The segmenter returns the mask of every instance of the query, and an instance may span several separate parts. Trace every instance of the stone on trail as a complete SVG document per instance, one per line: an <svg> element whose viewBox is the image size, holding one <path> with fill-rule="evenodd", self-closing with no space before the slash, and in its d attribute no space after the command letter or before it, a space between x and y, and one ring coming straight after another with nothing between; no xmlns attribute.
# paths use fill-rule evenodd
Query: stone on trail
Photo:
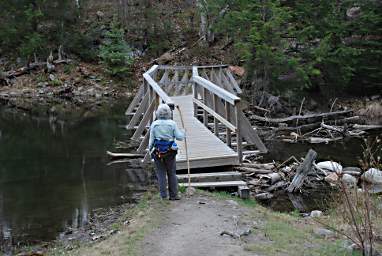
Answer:
<svg viewBox="0 0 382 256"><path fill-rule="evenodd" d="M319 168L333 172L342 172L343 168L339 163L332 161L323 161L325 162L321 162L317 163L317 167L319 167Z"/></svg>
<svg viewBox="0 0 382 256"><path fill-rule="evenodd" d="M310 217L316 218L317 217L321 217L323 213L324 212L317 210L315 210L310 213Z"/></svg>
<svg viewBox="0 0 382 256"><path fill-rule="evenodd" d="M324 237L326 238L330 238L335 236L335 233L333 231L323 228L315 228L312 232L318 236Z"/></svg>
<svg viewBox="0 0 382 256"><path fill-rule="evenodd" d="M228 203L234 206L239 206L238 202L237 202L233 200L226 200L227 202Z"/></svg>
<svg viewBox="0 0 382 256"><path fill-rule="evenodd" d="M372 184L382 184L382 171L378 170L380 169L373 168L371 168L363 174L362 177L363 180Z"/></svg>

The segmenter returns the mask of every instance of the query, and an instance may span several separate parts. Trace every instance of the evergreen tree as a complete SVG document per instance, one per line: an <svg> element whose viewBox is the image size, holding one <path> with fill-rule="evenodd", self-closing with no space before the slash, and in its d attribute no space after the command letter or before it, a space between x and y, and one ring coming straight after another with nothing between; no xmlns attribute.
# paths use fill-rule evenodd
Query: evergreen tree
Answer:
<svg viewBox="0 0 382 256"><path fill-rule="evenodd" d="M56 49L61 45L69 48L73 38L81 34L78 27L79 21L79 14L80 10L75 1L69 0L21 0L17 1L7 0L0 0L0 7L0 36L2 39L0 43L1 54L20 56L25 58L25 60L30 61L34 54L45 58L51 50Z"/></svg>
<svg viewBox="0 0 382 256"><path fill-rule="evenodd" d="M371 88L378 92L382 89L381 76L382 53L381 48L382 29L381 2L373 0L360 1L350 0L334 1L330 0L314 1L296 0L290 1L268 0L209 0L209 11L216 12L228 4L229 10L222 21L214 27L222 35L231 37L236 46L236 52L240 58L246 61L249 73L248 80L262 81L263 86L268 87L277 93L288 91L299 91L309 88L333 88L339 91L347 87L352 89L363 88Z"/></svg>

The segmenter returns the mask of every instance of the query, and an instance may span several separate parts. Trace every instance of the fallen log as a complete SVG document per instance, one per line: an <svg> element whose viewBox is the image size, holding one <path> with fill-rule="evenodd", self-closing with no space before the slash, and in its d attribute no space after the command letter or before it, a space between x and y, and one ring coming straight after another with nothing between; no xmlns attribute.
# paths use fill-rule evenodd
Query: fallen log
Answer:
<svg viewBox="0 0 382 256"><path fill-rule="evenodd" d="M266 179L268 184L269 182L271 186L272 185L281 180L282 177L281 176L279 173L271 173L267 174L263 174L258 177L261 179Z"/></svg>
<svg viewBox="0 0 382 256"><path fill-rule="evenodd" d="M330 142L341 140L344 138L342 137L328 138L314 137L310 137L308 140L309 143L313 144L326 143L326 144Z"/></svg>
<svg viewBox="0 0 382 256"><path fill-rule="evenodd" d="M260 200L267 200L273 198L273 194L269 193L270 192L266 192L264 193L257 194L253 197L255 197L255 199Z"/></svg>
<svg viewBox="0 0 382 256"><path fill-rule="evenodd" d="M13 70L6 72L4 72L4 77L9 79L10 78L16 77L29 73L29 72L39 68L42 68L47 66L47 62L38 62L36 63L32 63L27 66L22 67L17 69L18 70ZM66 64L71 62L70 58L66 60L57 60L53 61L53 64Z"/></svg>
<svg viewBox="0 0 382 256"><path fill-rule="evenodd" d="M343 134L345 134L346 130L344 128L340 127L332 126L333 125L328 125L323 122L321 123L321 127L329 130L337 132Z"/></svg>
<svg viewBox="0 0 382 256"><path fill-rule="evenodd" d="M343 110L345 111L341 111L322 113L315 114L301 115L295 115L284 118L271 118L263 117L256 115L252 115L251 118L255 120L270 123L283 123L290 122L298 120L311 119L316 118L314 119L320 118L337 116L341 115L345 115L354 112L351 110Z"/></svg>
<svg viewBox="0 0 382 256"><path fill-rule="evenodd" d="M294 192L302 186L308 174L312 169L313 163L317 156L317 152L313 151L315 150L310 149L305 157L304 161L298 166L296 173L291 183L287 189L288 193L292 193Z"/></svg>
<svg viewBox="0 0 382 256"><path fill-rule="evenodd" d="M272 170L260 169L245 167L235 167L236 170L246 173L263 174L268 174L273 172Z"/></svg>
<svg viewBox="0 0 382 256"><path fill-rule="evenodd" d="M143 154L139 154L123 153L115 153L108 151L107 150L106 154L113 159L130 158L140 158L146 156Z"/></svg>
<svg viewBox="0 0 382 256"><path fill-rule="evenodd" d="M354 129L363 130L379 129L382 129L382 125L364 125L354 124L353 127Z"/></svg>
<svg viewBox="0 0 382 256"><path fill-rule="evenodd" d="M271 127L273 131L277 132L280 131L295 131L297 130L301 132L307 131L318 128L320 127L322 122L316 122L314 123L306 124L298 126L288 127L290 126L282 127ZM359 116L351 116L353 117L349 117L337 120L332 120L325 122L328 124L332 124L339 125L354 122L361 120ZM258 129L260 127L254 127Z"/></svg>
<svg viewBox="0 0 382 256"><path fill-rule="evenodd" d="M271 170L275 168L275 165L272 163L261 164L253 163L243 163L242 166L250 168L260 169Z"/></svg>
<svg viewBox="0 0 382 256"><path fill-rule="evenodd" d="M280 189L286 186L287 184L288 183L284 181L280 181L271 186L266 189L265 190L265 191L270 192Z"/></svg>
<svg viewBox="0 0 382 256"><path fill-rule="evenodd" d="M289 200L291 201L294 207L295 208L301 212L305 212L307 208L301 195L296 194L288 193Z"/></svg>

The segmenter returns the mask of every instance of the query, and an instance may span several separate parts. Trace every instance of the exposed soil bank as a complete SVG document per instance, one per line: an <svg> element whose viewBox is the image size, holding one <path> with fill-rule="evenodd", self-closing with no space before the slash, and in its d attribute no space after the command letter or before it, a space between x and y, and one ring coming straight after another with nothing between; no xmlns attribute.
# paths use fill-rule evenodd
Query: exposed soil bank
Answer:
<svg viewBox="0 0 382 256"><path fill-rule="evenodd" d="M107 76L101 66L92 64L72 61L72 63L60 65L54 73L49 74L40 70L15 78L11 85L5 86L0 86L0 106L23 111L34 116L72 116L74 112L80 117L85 117L94 112L117 101L133 96L134 90L134 78L124 81L114 80Z"/></svg>
<svg viewBox="0 0 382 256"><path fill-rule="evenodd" d="M244 201L230 197L225 194L214 194L199 192L192 197L173 202L165 201L160 201L155 193L148 193L138 206L127 211L125 215L129 220L128 225L115 224L116 233L105 240L82 244L74 241L70 251L60 246L47 250L47 255L143 255L147 256L156 255L272 255L357 255L347 249L349 243L332 232L325 231L311 218L302 218L294 214L284 214L271 211L258 205L253 201Z"/></svg>

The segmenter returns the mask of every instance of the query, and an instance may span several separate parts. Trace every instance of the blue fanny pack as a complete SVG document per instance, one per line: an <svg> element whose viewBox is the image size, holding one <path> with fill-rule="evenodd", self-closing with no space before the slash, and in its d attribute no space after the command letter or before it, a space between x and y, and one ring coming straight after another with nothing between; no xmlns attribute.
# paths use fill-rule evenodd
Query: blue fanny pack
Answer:
<svg viewBox="0 0 382 256"><path fill-rule="evenodd" d="M168 152L174 145L174 144L176 145L177 144L173 141L159 140L154 140L154 146L157 152L161 154L164 154Z"/></svg>

